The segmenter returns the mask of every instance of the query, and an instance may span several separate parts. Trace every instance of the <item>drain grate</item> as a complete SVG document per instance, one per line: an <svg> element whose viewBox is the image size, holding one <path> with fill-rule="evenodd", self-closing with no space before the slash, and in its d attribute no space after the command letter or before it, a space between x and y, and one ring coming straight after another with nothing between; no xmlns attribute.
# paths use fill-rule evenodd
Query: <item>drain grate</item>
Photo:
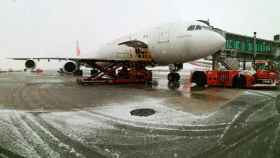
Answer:
<svg viewBox="0 0 280 158"><path fill-rule="evenodd" d="M153 109L145 108L141 108L143 109L137 109L130 111L130 114L134 116L140 116L145 117L155 114L156 111Z"/></svg>

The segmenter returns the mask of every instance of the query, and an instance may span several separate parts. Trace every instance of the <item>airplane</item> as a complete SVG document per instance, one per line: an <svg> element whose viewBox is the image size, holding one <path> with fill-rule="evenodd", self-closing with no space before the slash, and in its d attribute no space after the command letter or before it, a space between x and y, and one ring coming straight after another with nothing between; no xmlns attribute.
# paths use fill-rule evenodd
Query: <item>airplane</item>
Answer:
<svg viewBox="0 0 280 158"><path fill-rule="evenodd" d="M183 21L165 24L132 34L124 36L106 44L95 52L92 52L85 57L80 57L80 50L77 46L77 53L78 57L65 58L55 57L38 58L34 57L30 58L9 58L15 60L26 60L25 65L26 69L33 69L37 66L35 60L62 60L66 61L63 67L63 71L67 73L73 73L79 71L81 65L86 65L92 68L98 68L98 71L103 71L111 65L115 65L119 64L123 67L128 67L135 66L139 68L145 69L146 66L169 66L168 81L179 81L180 79L179 71L183 68L183 63L184 63L206 57L222 50L226 41L223 36L213 30L210 25L202 21L198 20L199 21L183 22Z"/></svg>

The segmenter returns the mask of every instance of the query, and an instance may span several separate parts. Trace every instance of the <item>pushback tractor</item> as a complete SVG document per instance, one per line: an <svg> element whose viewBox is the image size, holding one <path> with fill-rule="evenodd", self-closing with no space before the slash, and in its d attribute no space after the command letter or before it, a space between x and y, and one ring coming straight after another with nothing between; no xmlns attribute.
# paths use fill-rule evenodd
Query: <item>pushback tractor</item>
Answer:
<svg viewBox="0 0 280 158"><path fill-rule="evenodd" d="M234 88L278 88L279 86L279 72L273 63L268 61L256 61L253 67L255 71L239 70L221 70L199 71L194 71L191 76L191 82L195 84L200 87L211 86L233 87Z"/></svg>

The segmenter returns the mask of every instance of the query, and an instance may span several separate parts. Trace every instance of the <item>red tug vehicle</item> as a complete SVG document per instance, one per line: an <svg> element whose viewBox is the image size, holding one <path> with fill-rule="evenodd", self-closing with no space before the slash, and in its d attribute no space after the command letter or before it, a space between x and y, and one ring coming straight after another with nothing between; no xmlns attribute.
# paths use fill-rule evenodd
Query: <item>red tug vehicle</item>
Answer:
<svg viewBox="0 0 280 158"><path fill-rule="evenodd" d="M196 84L198 86L203 87L207 85L210 86L221 86L225 87L242 88L277 88L279 85L279 72L276 67L272 62L266 61L256 61L253 67L255 70L255 72L252 72L244 70L221 70L201 71L197 71L193 72L191 78L191 82Z"/></svg>

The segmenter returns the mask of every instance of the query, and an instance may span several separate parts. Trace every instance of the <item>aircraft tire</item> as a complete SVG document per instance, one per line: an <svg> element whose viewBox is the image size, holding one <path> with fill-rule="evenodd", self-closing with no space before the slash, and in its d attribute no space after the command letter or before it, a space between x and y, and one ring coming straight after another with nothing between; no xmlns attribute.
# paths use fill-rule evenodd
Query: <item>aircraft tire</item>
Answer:
<svg viewBox="0 0 280 158"><path fill-rule="evenodd" d="M169 73L168 76L168 81L177 81L177 83L180 79L180 75L177 73Z"/></svg>
<svg viewBox="0 0 280 158"><path fill-rule="evenodd" d="M169 81L168 84L168 88L171 89L178 89L180 86L180 82L178 81Z"/></svg>

